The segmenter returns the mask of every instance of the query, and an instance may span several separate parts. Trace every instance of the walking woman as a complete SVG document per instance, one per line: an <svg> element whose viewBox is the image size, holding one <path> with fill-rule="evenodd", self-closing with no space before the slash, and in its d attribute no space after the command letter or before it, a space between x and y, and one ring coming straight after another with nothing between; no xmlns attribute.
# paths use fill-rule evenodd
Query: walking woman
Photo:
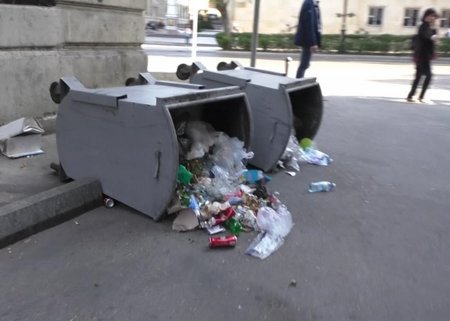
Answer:
<svg viewBox="0 0 450 321"><path fill-rule="evenodd" d="M436 31L434 26L438 15L436 11L432 8L430 8L425 11L422 19L422 23L419 28L413 44L414 53L413 56L416 67L416 71L415 78L412 84L412 87L407 97L407 102L415 102L414 97L421 78L424 75L425 77L419 97L419 102L425 102L424 99L425 93L430 83L432 77L431 68L431 61L435 55L435 43L437 39Z"/></svg>

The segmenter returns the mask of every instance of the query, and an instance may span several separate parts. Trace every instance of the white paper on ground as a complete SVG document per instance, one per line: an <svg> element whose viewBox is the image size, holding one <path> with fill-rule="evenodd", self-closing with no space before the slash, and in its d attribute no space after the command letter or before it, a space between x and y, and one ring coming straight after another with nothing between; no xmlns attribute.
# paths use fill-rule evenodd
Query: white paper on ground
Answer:
<svg viewBox="0 0 450 321"><path fill-rule="evenodd" d="M16 158L28 156L37 155L45 152L41 149L41 134L31 134L29 135L22 135L13 137L0 141L0 151L6 156L10 158Z"/></svg>
<svg viewBox="0 0 450 321"><path fill-rule="evenodd" d="M16 136L24 134L40 134L44 133L44 128L43 130L36 121L32 118L21 118L4 125L0 127L0 140L7 139Z"/></svg>

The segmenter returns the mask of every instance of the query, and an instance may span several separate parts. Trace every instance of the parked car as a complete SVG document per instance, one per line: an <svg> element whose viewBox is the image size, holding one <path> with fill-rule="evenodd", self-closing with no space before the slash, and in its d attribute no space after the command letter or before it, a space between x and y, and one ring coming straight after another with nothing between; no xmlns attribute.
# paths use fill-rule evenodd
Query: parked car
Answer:
<svg viewBox="0 0 450 321"><path fill-rule="evenodd" d="M148 21L146 25L146 29L156 30L159 29L164 28L165 26L164 22L160 21Z"/></svg>

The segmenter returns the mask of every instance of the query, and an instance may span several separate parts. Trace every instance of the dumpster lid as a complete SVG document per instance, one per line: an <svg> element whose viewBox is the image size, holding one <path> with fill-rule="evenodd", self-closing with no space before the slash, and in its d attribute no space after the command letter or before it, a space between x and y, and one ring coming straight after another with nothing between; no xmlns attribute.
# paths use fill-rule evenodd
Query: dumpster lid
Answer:
<svg viewBox="0 0 450 321"><path fill-rule="evenodd" d="M167 102L185 102L198 103L203 100L214 99L229 98L234 95L242 95L242 94L238 87L232 86L221 88L199 90L194 88L184 88L177 86L172 86L168 83L157 85L159 84L150 85L146 85L123 87L116 87L97 89L83 89L82 93L89 93L91 98L92 96L99 97L98 102L103 101L105 102L112 101L119 99L125 101L143 104L145 105L156 106L159 100Z"/></svg>
<svg viewBox="0 0 450 321"><path fill-rule="evenodd" d="M252 83L252 84L268 88L277 89L281 87L288 88L296 88L300 86L315 84L315 78L301 78L303 79L290 78L282 74L255 69L249 68L243 68L245 69L224 70L219 72L220 74L230 76L228 77L236 78ZM204 71L204 77L214 79L215 75L217 75L217 72L212 72Z"/></svg>

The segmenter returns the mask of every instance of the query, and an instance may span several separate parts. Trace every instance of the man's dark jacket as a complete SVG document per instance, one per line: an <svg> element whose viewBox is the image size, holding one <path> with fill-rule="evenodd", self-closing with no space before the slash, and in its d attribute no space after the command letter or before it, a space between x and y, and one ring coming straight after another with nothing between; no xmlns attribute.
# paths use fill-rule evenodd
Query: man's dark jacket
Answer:
<svg viewBox="0 0 450 321"><path fill-rule="evenodd" d="M313 0L305 0L302 5L300 12L296 35L295 36L295 44L299 46L304 47L320 46L321 37L319 29L319 22L320 16L318 13L318 6L317 11Z"/></svg>

